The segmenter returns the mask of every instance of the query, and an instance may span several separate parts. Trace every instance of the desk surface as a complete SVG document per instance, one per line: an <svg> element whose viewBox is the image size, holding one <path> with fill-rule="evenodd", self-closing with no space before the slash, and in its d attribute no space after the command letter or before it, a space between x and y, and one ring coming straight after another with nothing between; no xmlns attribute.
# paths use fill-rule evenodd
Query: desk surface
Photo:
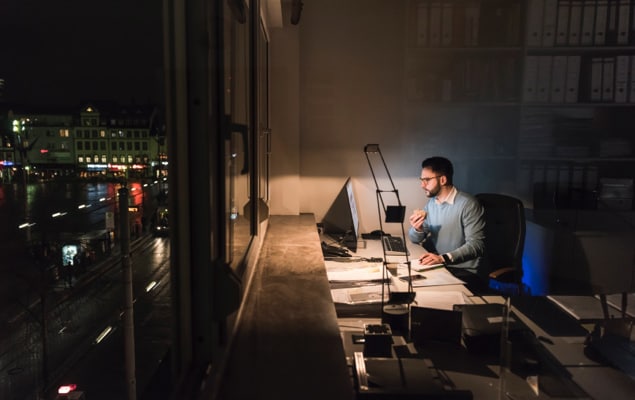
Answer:
<svg viewBox="0 0 635 400"><path fill-rule="evenodd" d="M512 302L512 310L532 333L526 343L513 345L526 351L529 345L534 353L540 355L542 370L538 375L530 375L530 359L514 360L516 367L511 371L500 367L500 358L469 353L464 346L449 343L433 342L416 347L401 336L393 338L394 345L409 351L411 356L428 358L439 371L451 381L454 388L471 390L475 400L499 398L500 391L509 393L508 398L552 399L556 398L595 399L609 398L619 400L631 399L635 390L635 380L616 369L590 357L585 352L585 335L568 336L552 336L519 310L514 308ZM382 320L378 317L339 317L338 319L348 365L352 368L354 351L363 351L363 344L353 342L352 335L363 334L365 324L379 324ZM469 302L474 304L491 303L503 303L503 299L498 296L477 297L471 294L462 284L413 288L416 292L436 296L442 291L464 293ZM365 240L365 246L360 246L354 256L369 258L382 256L381 244L376 240ZM425 250L409 245L411 266L415 266L418 256ZM538 396L530 384L533 376L538 376ZM390 257L388 262L405 263L405 257ZM326 261L327 268L337 266L334 261Z"/></svg>

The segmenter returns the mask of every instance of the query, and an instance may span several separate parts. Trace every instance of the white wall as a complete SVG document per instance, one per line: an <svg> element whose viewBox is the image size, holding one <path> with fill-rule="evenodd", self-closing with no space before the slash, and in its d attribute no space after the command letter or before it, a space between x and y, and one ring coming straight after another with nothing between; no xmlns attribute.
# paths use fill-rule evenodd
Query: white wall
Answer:
<svg viewBox="0 0 635 400"><path fill-rule="evenodd" d="M379 228L375 188L363 149L367 143L378 143L408 214L416 207L421 207L426 200L418 182L422 158L434 155L444 155L456 162L455 182L459 188L471 191L506 190L514 186L507 175L498 176L482 172L475 174L472 145L463 138L475 128L472 118L456 118L456 109L430 108L409 100L406 74L408 18L405 0L305 0L300 25L281 28L282 33L272 35L272 93L271 104L273 127L272 182L271 214L314 213L318 222L323 217L348 176L352 177L360 214L361 232ZM386 179L380 179L382 189L391 187ZM399 227L385 227L390 232Z"/></svg>

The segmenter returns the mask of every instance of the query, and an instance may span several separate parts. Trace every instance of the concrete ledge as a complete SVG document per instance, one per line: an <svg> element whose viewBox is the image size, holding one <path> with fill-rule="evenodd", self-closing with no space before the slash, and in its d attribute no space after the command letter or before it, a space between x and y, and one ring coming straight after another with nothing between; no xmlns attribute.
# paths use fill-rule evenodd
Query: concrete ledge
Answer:
<svg viewBox="0 0 635 400"><path fill-rule="evenodd" d="M353 389L341 339L334 305L332 301L318 234L313 214L296 216L272 216L257 265L253 274L250 290L245 296L242 313L217 392L218 399L268 399L285 400L310 399L349 400L354 398Z"/></svg>

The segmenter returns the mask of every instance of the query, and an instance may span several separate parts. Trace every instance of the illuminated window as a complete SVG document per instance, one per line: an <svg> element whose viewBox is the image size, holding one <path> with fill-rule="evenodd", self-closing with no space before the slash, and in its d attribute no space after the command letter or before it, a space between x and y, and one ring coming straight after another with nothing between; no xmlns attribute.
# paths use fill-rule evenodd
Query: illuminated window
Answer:
<svg viewBox="0 0 635 400"><path fill-rule="evenodd" d="M99 155L97 154L95 154L93 159L94 159L95 162L99 162Z"/></svg>
<svg viewBox="0 0 635 400"><path fill-rule="evenodd" d="M118 161L118 157L116 156L112 156L112 161L113 163L117 163Z"/></svg>
<svg viewBox="0 0 635 400"><path fill-rule="evenodd" d="M91 158L92 157L88 156L86 158L86 163L91 163Z"/></svg>
<svg viewBox="0 0 635 400"><path fill-rule="evenodd" d="M104 130L100 130L99 134L101 138L105 138L106 136L106 131Z"/></svg>
<svg viewBox="0 0 635 400"><path fill-rule="evenodd" d="M102 154L101 158L101 162L103 163L107 163L107 156L106 154Z"/></svg>
<svg viewBox="0 0 635 400"><path fill-rule="evenodd" d="M84 157L82 156L78 156L78 161L79 163L83 163L84 161Z"/></svg>
<svg viewBox="0 0 635 400"><path fill-rule="evenodd" d="M70 135L70 133L68 129L60 129L59 134L60 137L69 137Z"/></svg>
<svg viewBox="0 0 635 400"><path fill-rule="evenodd" d="M133 163L133 157L132 155L128 155L128 162L129 164Z"/></svg>

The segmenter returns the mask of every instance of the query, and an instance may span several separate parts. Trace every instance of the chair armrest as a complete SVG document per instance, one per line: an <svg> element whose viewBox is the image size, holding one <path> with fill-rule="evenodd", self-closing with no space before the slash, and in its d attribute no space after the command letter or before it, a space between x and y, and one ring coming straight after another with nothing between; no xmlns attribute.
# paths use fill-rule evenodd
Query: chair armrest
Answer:
<svg viewBox="0 0 635 400"><path fill-rule="evenodd" d="M515 280L516 269L511 267L504 267L506 268L501 268L497 270L493 271L489 274L489 278L499 280L507 281L511 282Z"/></svg>

